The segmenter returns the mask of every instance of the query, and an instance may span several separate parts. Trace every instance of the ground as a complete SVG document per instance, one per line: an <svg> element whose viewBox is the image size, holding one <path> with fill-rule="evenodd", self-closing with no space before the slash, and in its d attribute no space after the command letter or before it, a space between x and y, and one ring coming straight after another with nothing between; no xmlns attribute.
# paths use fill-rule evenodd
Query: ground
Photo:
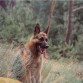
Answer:
<svg viewBox="0 0 83 83"><path fill-rule="evenodd" d="M59 60L52 60L48 59L46 60L45 58L42 72L42 82L45 83L83 83L83 61L79 62L81 61L75 61L71 59L62 58ZM14 60L16 50L17 51L19 50L17 49L11 49L12 45L11 46L7 45L4 45L0 44L0 76L7 75L5 76L9 76L10 75L9 71L10 73L11 66Z"/></svg>
<svg viewBox="0 0 83 83"><path fill-rule="evenodd" d="M60 60L59 61L53 60L48 60L46 61L42 72L43 74L43 83L83 83L83 62L72 62L74 61L63 59L66 61Z"/></svg>

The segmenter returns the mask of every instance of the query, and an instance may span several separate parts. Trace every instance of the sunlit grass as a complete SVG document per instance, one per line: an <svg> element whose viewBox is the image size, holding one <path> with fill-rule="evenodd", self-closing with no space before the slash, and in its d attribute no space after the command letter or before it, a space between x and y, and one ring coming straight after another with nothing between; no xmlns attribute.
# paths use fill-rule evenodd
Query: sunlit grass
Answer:
<svg viewBox="0 0 83 83"><path fill-rule="evenodd" d="M6 78L0 77L0 83L22 83L18 81L13 79Z"/></svg>

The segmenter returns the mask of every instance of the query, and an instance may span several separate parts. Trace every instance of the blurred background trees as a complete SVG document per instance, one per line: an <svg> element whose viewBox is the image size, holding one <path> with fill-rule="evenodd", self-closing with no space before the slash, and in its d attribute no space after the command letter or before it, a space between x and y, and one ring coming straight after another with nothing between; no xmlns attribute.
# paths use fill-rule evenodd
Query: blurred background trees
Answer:
<svg viewBox="0 0 83 83"><path fill-rule="evenodd" d="M0 2L0 36L0 42L7 43L5 42L10 43L14 42L17 43L17 44L26 42L27 40L33 32L35 24L38 22L40 23L41 29L42 30L47 27L48 18L50 13L51 2L53 1L49 0L3 0L1 1ZM50 48L48 50L51 55L56 58L60 56L65 56L65 57L70 55L74 55L75 53L75 56L81 55L83 54L82 50L83 50L83 16L83 0L73 0L73 5L71 6L71 3L69 6L70 1L68 0L59 0L61 1L56 0L55 5L54 13L51 20L52 24L51 25L51 29L49 35L49 40ZM68 39L67 34L67 29L69 28L73 29L72 30L71 34L70 32L71 38L68 40L69 42L68 46L65 42L65 39ZM72 18L72 22L70 24L72 23L72 25L73 26L68 26L69 18ZM74 17L69 17L69 12L71 12L72 12L73 16ZM72 6L73 6L72 11L71 8ZM69 10L70 8L70 11Z"/></svg>

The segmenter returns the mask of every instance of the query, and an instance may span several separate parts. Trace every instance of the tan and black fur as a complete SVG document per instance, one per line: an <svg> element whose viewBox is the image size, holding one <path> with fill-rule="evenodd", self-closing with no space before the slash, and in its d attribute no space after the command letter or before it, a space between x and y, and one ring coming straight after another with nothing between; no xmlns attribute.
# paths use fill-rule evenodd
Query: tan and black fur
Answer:
<svg viewBox="0 0 83 83"><path fill-rule="evenodd" d="M14 67L13 70L14 74L17 67L16 75L15 73L16 79L17 79L24 83L41 83L41 73L43 61L43 57L47 58L47 55L46 50L48 47L48 41L47 43L48 39L47 35L48 31L48 27L45 31L41 32L40 33L40 28L39 24L36 24L33 36L30 38L29 42L26 43L23 48L21 53L21 57L20 55L17 60L18 62L14 63L16 64L17 63L21 65L17 66L16 68L14 64L15 69ZM19 57L20 59L20 61L18 61ZM17 73L18 72L20 73Z"/></svg>

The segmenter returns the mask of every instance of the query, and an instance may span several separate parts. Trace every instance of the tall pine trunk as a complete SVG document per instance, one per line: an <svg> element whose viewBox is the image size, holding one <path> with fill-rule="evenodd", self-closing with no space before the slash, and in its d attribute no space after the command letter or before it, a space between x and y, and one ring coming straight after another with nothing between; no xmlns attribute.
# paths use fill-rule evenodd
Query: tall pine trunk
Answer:
<svg viewBox="0 0 83 83"><path fill-rule="evenodd" d="M69 0L69 12L68 21L68 25L67 29L66 34L65 42L68 43L71 41L72 33L72 26L73 28L72 24L73 12L73 0Z"/></svg>

